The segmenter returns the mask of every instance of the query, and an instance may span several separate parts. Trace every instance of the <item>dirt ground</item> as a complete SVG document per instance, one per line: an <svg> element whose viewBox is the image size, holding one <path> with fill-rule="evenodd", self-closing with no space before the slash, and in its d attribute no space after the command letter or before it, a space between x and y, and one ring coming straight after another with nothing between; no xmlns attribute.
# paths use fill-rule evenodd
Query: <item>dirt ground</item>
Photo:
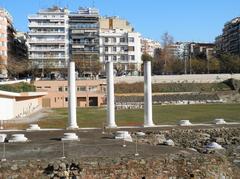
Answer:
<svg viewBox="0 0 240 179"><path fill-rule="evenodd" d="M156 130L175 130L176 128L167 127L165 128L147 128L123 129L119 129L111 130L107 129L103 135L101 130L85 130L83 129L75 131L67 131L63 130L53 131L46 131L28 132L24 131L12 132L0 132L7 134L7 139L9 139L12 134L20 133L24 134L30 141L23 143L5 143L5 157L4 154L4 144L0 142L0 157L5 158L8 160L19 160L42 159L53 159L60 158L64 156L68 158L79 159L83 157L112 157L133 156L136 152L136 142L126 142L127 147L123 147L123 141L119 140L113 139L113 134L115 130L127 130L133 133L133 132L137 131L152 132ZM150 157L154 156L159 157L162 155L165 155L177 153L182 150L189 153L194 152L186 149L175 147L160 145L155 146L144 144L137 144L137 152L143 157ZM60 139L64 134L66 132L75 132L79 137L81 141L66 141L63 143ZM179 128L185 129L192 128L196 129L205 128L216 128L227 127L224 125L217 126L213 125L208 127L204 126L182 127L176 127ZM240 127L240 125L233 125L230 127Z"/></svg>

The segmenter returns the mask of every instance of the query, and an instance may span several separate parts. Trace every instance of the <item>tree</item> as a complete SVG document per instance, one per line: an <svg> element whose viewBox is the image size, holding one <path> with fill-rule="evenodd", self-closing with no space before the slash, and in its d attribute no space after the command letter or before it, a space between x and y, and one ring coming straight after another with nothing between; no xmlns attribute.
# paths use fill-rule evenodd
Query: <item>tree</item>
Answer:
<svg viewBox="0 0 240 179"><path fill-rule="evenodd" d="M192 72L196 74L200 74L205 73L207 72L206 63L206 61L201 59L193 58L191 63L192 65Z"/></svg>
<svg viewBox="0 0 240 179"><path fill-rule="evenodd" d="M173 74L183 74L184 72L184 61L178 59L174 59L171 63L171 69Z"/></svg>
<svg viewBox="0 0 240 179"><path fill-rule="evenodd" d="M240 57L235 55L227 54L223 54L219 57L220 63L220 68L222 73L239 73L240 71Z"/></svg>
<svg viewBox="0 0 240 179"><path fill-rule="evenodd" d="M210 59L209 60L209 72L212 73L219 73L220 71L220 63L219 59L218 59L214 57Z"/></svg>
<svg viewBox="0 0 240 179"><path fill-rule="evenodd" d="M172 36L167 32L166 32L162 35L162 39L163 49L166 48L174 43L174 39L173 36Z"/></svg>
<svg viewBox="0 0 240 179"><path fill-rule="evenodd" d="M26 58L18 58L15 56L11 54L8 55L7 64L4 64L6 69L8 73L8 77L11 78L18 78L22 76L26 76L29 72L31 68L31 62Z"/></svg>
<svg viewBox="0 0 240 179"><path fill-rule="evenodd" d="M96 54L88 55L82 54L84 55L77 55L73 56L74 61L75 59L76 70L80 73L78 74L82 75L86 72L89 72L93 74L94 75L96 75L100 73L102 67L99 61L99 56Z"/></svg>
<svg viewBox="0 0 240 179"><path fill-rule="evenodd" d="M153 61L153 57L147 53L143 53L141 57L141 58L143 62L146 61Z"/></svg>
<svg viewBox="0 0 240 179"><path fill-rule="evenodd" d="M171 64L175 57L173 57L173 55L170 50L171 45L174 43L174 38L167 32L163 34L162 39L163 48L162 50L161 57L164 61L164 65L163 72L166 74L172 73Z"/></svg>
<svg viewBox="0 0 240 179"><path fill-rule="evenodd" d="M163 34L161 38L162 39L162 43L163 47L162 49L157 49L154 56L153 67L153 73L156 74L160 75L161 74L169 74L173 73L172 66L173 62L175 59L175 58L171 52L170 48L171 46L174 42L174 38L167 32Z"/></svg>

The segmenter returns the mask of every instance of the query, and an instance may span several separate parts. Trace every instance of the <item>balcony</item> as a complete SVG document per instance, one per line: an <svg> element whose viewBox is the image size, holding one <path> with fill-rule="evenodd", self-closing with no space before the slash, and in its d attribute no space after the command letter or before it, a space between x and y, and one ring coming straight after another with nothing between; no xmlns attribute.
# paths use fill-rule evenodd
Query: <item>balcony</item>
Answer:
<svg viewBox="0 0 240 179"><path fill-rule="evenodd" d="M66 33L65 32L51 31L38 31L34 32L29 32L29 35L39 36L38 35L40 36L45 35L66 35Z"/></svg>
<svg viewBox="0 0 240 179"><path fill-rule="evenodd" d="M64 51L67 49L63 48L59 48L47 47L31 47L27 50L32 51Z"/></svg>
<svg viewBox="0 0 240 179"><path fill-rule="evenodd" d="M33 23L29 23L28 27L29 25L29 28L34 27L65 27L66 24L64 23L35 23L31 22Z"/></svg>
<svg viewBox="0 0 240 179"><path fill-rule="evenodd" d="M101 53L102 55L106 54L107 55L127 55L128 53L128 51L103 51L105 52Z"/></svg>
<svg viewBox="0 0 240 179"><path fill-rule="evenodd" d="M87 54L85 55L90 54L99 54L99 51L97 50L88 50L84 49L86 50L80 49L76 49L78 50L73 50L72 53L74 55L83 54Z"/></svg>
<svg viewBox="0 0 240 179"><path fill-rule="evenodd" d="M38 15L34 14L36 15L30 15L29 14L28 19L33 19L31 20L37 19L35 20L48 19L65 19L65 17L63 16L59 16L53 15L55 16L49 15Z"/></svg>
<svg viewBox="0 0 240 179"><path fill-rule="evenodd" d="M94 46L98 45L98 42L78 42L80 43L75 43L71 44L74 46L75 45L85 46L86 45L90 46Z"/></svg>
<svg viewBox="0 0 240 179"><path fill-rule="evenodd" d="M37 44L65 44L66 42L66 40L64 39L30 39L29 38L28 43L34 44L32 43Z"/></svg>
<svg viewBox="0 0 240 179"><path fill-rule="evenodd" d="M69 57L65 55L29 55L29 59L65 59Z"/></svg>

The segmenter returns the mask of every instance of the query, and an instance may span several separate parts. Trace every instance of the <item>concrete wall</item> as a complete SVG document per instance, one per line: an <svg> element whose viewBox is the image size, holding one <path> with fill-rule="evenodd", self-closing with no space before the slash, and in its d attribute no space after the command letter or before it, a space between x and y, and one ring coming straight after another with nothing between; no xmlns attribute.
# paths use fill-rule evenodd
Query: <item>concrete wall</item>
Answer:
<svg viewBox="0 0 240 179"><path fill-rule="evenodd" d="M221 82L230 78L234 78L235 79L240 80L240 74L196 74L193 75L166 75L152 76L152 83L216 83ZM143 76L126 76L122 77L115 77L115 83L128 83L143 82Z"/></svg>
<svg viewBox="0 0 240 179"><path fill-rule="evenodd" d="M15 103L14 104L14 114L15 116L13 117L19 118L27 116L41 109L42 107L40 103L39 105L39 98L33 98L29 97L27 98L23 98L17 99Z"/></svg>
<svg viewBox="0 0 240 179"><path fill-rule="evenodd" d="M13 118L14 118L14 108L15 98L11 98L1 97L0 95L0 120L7 120Z"/></svg>
<svg viewBox="0 0 240 179"><path fill-rule="evenodd" d="M21 118L29 115L41 109L42 108L41 97L5 97L7 96L1 97L0 95L0 120L8 120L16 118Z"/></svg>

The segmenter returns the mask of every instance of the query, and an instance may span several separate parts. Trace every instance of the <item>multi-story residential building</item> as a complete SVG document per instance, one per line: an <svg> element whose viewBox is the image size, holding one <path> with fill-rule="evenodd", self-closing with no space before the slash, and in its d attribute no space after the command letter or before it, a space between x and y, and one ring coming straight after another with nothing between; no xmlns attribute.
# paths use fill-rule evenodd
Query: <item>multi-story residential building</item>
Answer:
<svg viewBox="0 0 240 179"><path fill-rule="evenodd" d="M18 58L19 62L21 60L26 60L28 59L28 55L27 38L27 33L22 32L18 31L17 31L14 38L13 46L11 50L11 53L17 58Z"/></svg>
<svg viewBox="0 0 240 179"><path fill-rule="evenodd" d="M115 66L117 66L124 70L133 71L141 69L141 45L140 34L133 31L133 28L127 20L122 19L115 17L104 17L100 18L98 9L92 8L81 8L76 12L70 12L66 9L55 7L38 11L37 15L29 15L29 29L30 29L28 42L29 48L29 59L39 68L47 67L56 68L66 67L69 58L75 60L77 69L80 73L83 71L92 73L92 65L94 69L95 62L101 63L104 70L104 64L107 59L112 60L116 62ZM90 69L85 67L90 66Z"/></svg>
<svg viewBox="0 0 240 179"><path fill-rule="evenodd" d="M0 8L0 78L6 78L8 77L7 70L7 64L9 53L10 53L14 43L14 38L15 30L13 26L13 19L9 12L5 9L4 8Z"/></svg>
<svg viewBox="0 0 240 179"><path fill-rule="evenodd" d="M91 63L92 60L99 60L98 55L99 57L99 12L97 9L91 8L80 8L78 12L73 12L69 14L69 26L70 48L71 57L72 58L76 61L84 61L86 62L83 66L88 64L92 65L88 63L89 62Z"/></svg>
<svg viewBox="0 0 240 179"><path fill-rule="evenodd" d="M153 58L155 54L155 52L156 49L160 49L161 48L161 44L158 42L151 39L146 38L142 38L141 41L141 49L142 53L146 53L152 56Z"/></svg>
<svg viewBox="0 0 240 179"><path fill-rule="evenodd" d="M58 68L62 68L66 67L69 57L68 29L68 10L64 8L53 7L46 9L40 10L37 14L28 16L29 24L29 38L28 42L29 46L29 58L33 63L36 67L41 69L46 67L55 69Z"/></svg>
<svg viewBox="0 0 240 179"><path fill-rule="evenodd" d="M189 59L194 57L198 57L202 56L206 58L206 59L210 59L215 53L215 45L212 43L193 42L177 42L175 43L170 45L166 48L169 50L169 53L178 59L182 60L185 59Z"/></svg>
<svg viewBox="0 0 240 179"><path fill-rule="evenodd" d="M142 62L141 59L141 38L139 33L135 32L128 32L127 30L113 29L115 30L111 30L105 31L107 30L100 31L100 63L104 63L109 60L113 60L114 64L116 70L120 69L123 71L127 71L131 72L136 71L140 71Z"/></svg>
<svg viewBox="0 0 240 179"><path fill-rule="evenodd" d="M240 56L240 17L237 17L233 19L225 24L223 30L222 34L220 36L216 37L216 42L215 40L216 46L216 50L217 54L228 53Z"/></svg>
<svg viewBox="0 0 240 179"><path fill-rule="evenodd" d="M189 44L191 43L187 42L177 42L173 44L170 44L170 45L166 47L168 51L171 55L177 59L181 60L185 60L189 58L190 53L189 48Z"/></svg>
<svg viewBox="0 0 240 179"><path fill-rule="evenodd" d="M132 26L127 20L119 18L119 17L114 16L112 17L101 17L100 20L100 27L101 31L105 31L117 29L121 29L126 31L129 32L133 32L134 30L134 28Z"/></svg>
<svg viewBox="0 0 240 179"><path fill-rule="evenodd" d="M207 58L205 59L209 59L214 56L215 52L215 44L213 43L197 43L193 42L189 44L189 50L191 57L202 55L203 55Z"/></svg>

